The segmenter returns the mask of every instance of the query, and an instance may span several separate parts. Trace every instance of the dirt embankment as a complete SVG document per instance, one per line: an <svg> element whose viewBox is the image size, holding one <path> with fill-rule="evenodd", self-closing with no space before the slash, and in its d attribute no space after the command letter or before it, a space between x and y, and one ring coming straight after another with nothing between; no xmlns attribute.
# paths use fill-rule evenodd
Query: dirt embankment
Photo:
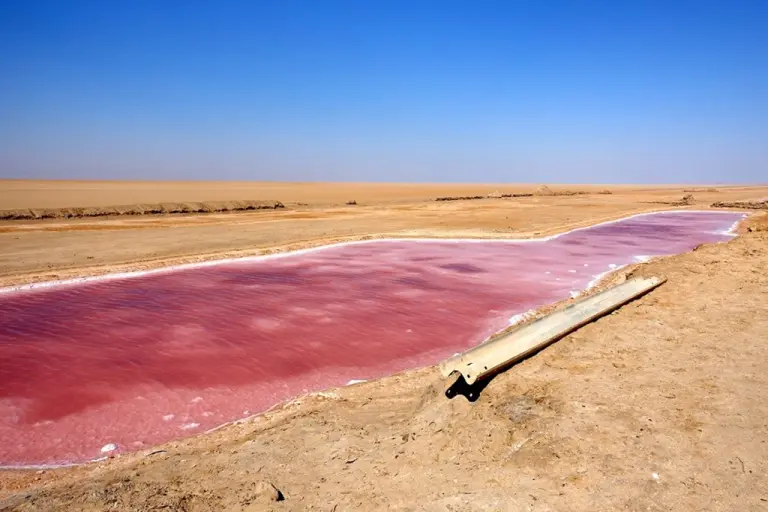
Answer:
<svg viewBox="0 0 768 512"><path fill-rule="evenodd" d="M688 206L696 204L696 198L690 193L685 195L681 198L676 200L652 201L649 201L648 204L656 204L674 206Z"/></svg>
<svg viewBox="0 0 768 512"><path fill-rule="evenodd" d="M503 193L495 191L485 195L459 196L443 196L433 199L436 201L449 201L472 200L488 199L511 198L543 196L547 197L552 196L564 196L587 195L591 193L587 191L582 191L562 190L554 191L545 185L541 185L531 192L525 193ZM610 190L602 189L596 192L598 194L611 194Z"/></svg>
<svg viewBox="0 0 768 512"><path fill-rule="evenodd" d="M433 200L440 202L441 201L448 201L469 200L473 200L484 199L489 198L486 196L477 195L475 196L450 196L438 197Z"/></svg>
<svg viewBox="0 0 768 512"><path fill-rule="evenodd" d="M466 196L444 196L435 198L434 201L456 201L469 200L492 199L510 198L531 197L535 194L529 193L507 193L493 192L486 195Z"/></svg>
<svg viewBox="0 0 768 512"><path fill-rule="evenodd" d="M136 215L146 215L229 212L284 208L284 204L279 201L266 200L243 200L236 201L194 202L145 204L124 205L108 207L84 207L62 208L28 209L0 210L0 220L62 219L73 218Z"/></svg>
<svg viewBox="0 0 768 512"><path fill-rule="evenodd" d="M768 209L768 200L761 201L748 201L726 202L717 202L710 205L715 208L729 208L752 209L757 210L764 209Z"/></svg>
<svg viewBox="0 0 768 512"><path fill-rule="evenodd" d="M537 196L563 196L586 195L591 192L585 191L576 191L567 189L554 191L546 185L541 185L533 191L532 195ZM603 189L597 192L600 194L610 194L611 192L606 189Z"/></svg>
<svg viewBox="0 0 768 512"><path fill-rule="evenodd" d="M659 275L669 278L664 286L568 336L492 380L474 404L460 397L448 401L443 394L446 384L432 367L384 379L302 397L259 417L199 437L173 442L144 453L125 455L102 463L55 471L0 472L0 510L276 510L638 510L765 510L768 505L768 400L768 347L763 341L768 335L768 251L768 233L754 230L726 244L707 244L688 254L654 261L626 270L635 275ZM748 221L751 228L767 225L768 215L755 216Z"/></svg>

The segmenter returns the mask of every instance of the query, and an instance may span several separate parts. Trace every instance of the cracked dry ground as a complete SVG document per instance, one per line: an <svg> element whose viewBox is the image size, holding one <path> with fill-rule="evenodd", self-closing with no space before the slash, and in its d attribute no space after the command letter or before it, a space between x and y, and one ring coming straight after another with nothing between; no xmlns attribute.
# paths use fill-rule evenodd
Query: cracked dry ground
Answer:
<svg viewBox="0 0 768 512"><path fill-rule="evenodd" d="M0 510L551 510L768 510L768 246L767 217L751 218L752 231L726 244L704 246L693 252L628 269L636 275L665 275L669 280L663 287L567 337L494 379L474 404L460 397L449 401L441 394L447 385L431 367L377 381L304 397L252 420L196 438L169 443L155 453L148 451L74 469L2 473ZM286 499L273 502L277 494L273 484Z"/></svg>

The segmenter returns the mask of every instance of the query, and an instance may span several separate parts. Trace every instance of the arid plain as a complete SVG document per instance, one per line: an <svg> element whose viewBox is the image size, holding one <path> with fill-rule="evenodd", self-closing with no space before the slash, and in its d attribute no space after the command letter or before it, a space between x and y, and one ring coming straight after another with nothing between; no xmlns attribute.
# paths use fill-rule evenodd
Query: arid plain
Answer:
<svg viewBox="0 0 768 512"><path fill-rule="evenodd" d="M750 214L734 240L619 270L612 282L631 274L664 275L669 281L655 292L580 330L494 379L476 403L443 397L445 383L434 368L417 369L380 380L299 398L250 420L207 434L101 462L56 470L7 470L0 474L0 510L432 510L765 510L768 506L768 350L763 341L768 334L768 220L762 210L742 210ZM0 221L0 286L295 249L371 237L441 237L514 238L546 235L646 211L708 208L715 202L758 201L768 197L768 187L702 186L461 185L123 182L38 182L0 180L0 210L76 208L193 202L280 201L285 208L253 211L188 214L113 215ZM477 199L434 201L438 197L478 197ZM275 487L285 499L277 502Z"/></svg>

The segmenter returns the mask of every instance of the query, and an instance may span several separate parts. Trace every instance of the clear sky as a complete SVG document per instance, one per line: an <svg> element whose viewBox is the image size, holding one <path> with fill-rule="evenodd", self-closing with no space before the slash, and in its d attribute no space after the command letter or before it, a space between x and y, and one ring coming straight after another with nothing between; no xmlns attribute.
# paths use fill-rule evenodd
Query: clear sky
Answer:
<svg viewBox="0 0 768 512"><path fill-rule="evenodd" d="M768 1L607 1L305 0L245 1L145 0L0 0L0 177L139 179L185 179L497 182L768 182Z"/></svg>

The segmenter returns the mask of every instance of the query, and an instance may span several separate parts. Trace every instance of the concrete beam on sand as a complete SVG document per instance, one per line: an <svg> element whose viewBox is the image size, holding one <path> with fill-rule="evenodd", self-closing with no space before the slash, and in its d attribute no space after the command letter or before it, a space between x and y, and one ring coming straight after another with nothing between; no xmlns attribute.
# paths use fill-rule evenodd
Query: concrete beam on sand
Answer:
<svg viewBox="0 0 768 512"><path fill-rule="evenodd" d="M445 378L458 373L458 380L446 393L451 398L457 386L471 386L477 382L489 378L513 364L545 347L564 336L650 291L664 283L666 278L652 278L636 278L605 290L592 296L581 299L563 309L554 312L504 335L494 338L462 354L453 357L441 364L441 372Z"/></svg>

